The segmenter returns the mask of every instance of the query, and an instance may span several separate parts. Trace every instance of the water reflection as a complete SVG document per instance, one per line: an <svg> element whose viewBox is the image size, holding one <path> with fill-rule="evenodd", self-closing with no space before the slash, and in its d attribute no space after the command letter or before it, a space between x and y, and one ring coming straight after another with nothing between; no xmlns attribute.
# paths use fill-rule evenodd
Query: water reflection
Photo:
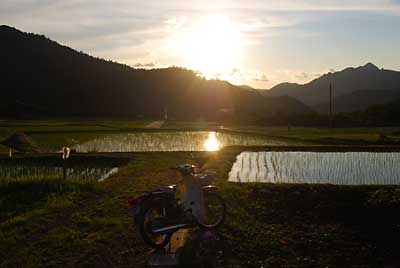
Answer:
<svg viewBox="0 0 400 268"><path fill-rule="evenodd" d="M382 153L360 152L335 153L305 152L243 152L238 156L229 174L229 181L236 182L256 182L279 183L319 183L357 185L362 184L400 184L400 153Z"/></svg>
<svg viewBox="0 0 400 268"><path fill-rule="evenodd" d="M202 131L195 131L191 132L142 132L111 134L107 136L100 136L84 143L78 144L73 147L77 152L135 152L158 151L217 151L226 146L238 145L249 146L282 145L285 143L278 141L263 137L257 137L245 135Z"/></svg>
<svg viewBox="0 0 400 268"><path fill-rule="evenodd" d="M220 145L216 137L216 133L214 132L209 132L209 134L208 138L205 142L204 145L204 149L205 147L206 151L218 151L220 149Z"/></svg>

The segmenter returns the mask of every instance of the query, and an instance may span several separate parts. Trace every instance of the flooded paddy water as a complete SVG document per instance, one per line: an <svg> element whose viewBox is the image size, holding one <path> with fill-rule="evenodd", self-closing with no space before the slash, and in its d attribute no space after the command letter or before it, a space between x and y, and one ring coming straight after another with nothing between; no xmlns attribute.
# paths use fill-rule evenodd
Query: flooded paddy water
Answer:
<svg viewBox="0 0 400 268"><path fill-rule="evenodd" d="M41 141L41 145L46 146L46 141L51 140L51 146L55 149L64 146L70 146L75 150L82 153L93 152L144 152L167 151L217 151L227 146L239 145L244 146L256 146L279 145L287 144L287 142L262 136L256 136L241 134L235 134L222 132L198 131L154 131L150 132L107 133L109 134L100 133L84 134L71 133L69 134L60 133L41 135L43 134L32 135L33 139Z"/></svg>
<svg viewBox="0 0 400 268"><path fill-rule="evenodd" d="M351 185L386 184L400 184L400 153L364 152L243 152L237 156L229 175L229 181L234 182L253 182L276 183L313 183L328 184Z"/></svg>
<svg viewBox="0 0 400 268"><path fill-rule="evenodd" d="M279 144L279 142L270 139L259 137L213 132L205 132L159 132L137 133L117 134L94 139L84 143L76 145L74 148L79 152L88 152L92 151L103 152L134 152L157 151L216 151L226 146L237 145L242 145L246 146L253 145L270 145Z"/></svg>

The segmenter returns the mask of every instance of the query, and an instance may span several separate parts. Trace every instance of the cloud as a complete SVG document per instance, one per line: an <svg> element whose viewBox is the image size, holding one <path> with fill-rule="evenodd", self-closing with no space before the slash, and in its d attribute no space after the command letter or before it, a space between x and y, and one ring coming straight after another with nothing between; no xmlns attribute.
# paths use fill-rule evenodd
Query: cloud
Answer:
<svg viewBox="0 0 400 268"><path fill-rule="evenodd" d="M176 30L181 28L185 25L187 21L187 17L185 16L172 16L165 20L164 23L165 24L167 28L171 28Z"/></svg>
<svg viewBox="0 0 400 268"><path fill-rule="evenodd" d="M372 11L385 10L389 12L391 8L399 2L399 0L327 0L323 1L317 0L281 0L277 1L273 0L244 0L230 1L200 0L181 1L177 0L173 1L165 1L147 0L145 6L154 8L156 7L183 10L200 10L204 12L208 12L217 10L221 11L242 10L242 11L249 10L282 11L365 11Z"/></svg>
<svg viewBox="0 0 400 268"><path fill-rule="evenodd" d="M268 82L270 81L265 73L261 71L253 70L244 70L237 68L233 68L230 72L229 76L231 77L231 80L236 81L238 83L242 82L243 83L245 82L250 83L254 81L261 82Z"/></svg>
<svg viewBox="0 0 400 268"><path fill-rule="evenodd" d="M319 73L309 73L302 71L295 71L294 70L293 75L297 80L301 81L305 81L314 79L322 75Z"/></svg>
<svg viewBox="0 0 400 268"><path fill-rule="evenodd" d="M155 63L151 62L147 63L137 63L133 65L133 67L140 68L155 68L157 65Z"/></svg>
<svg viewBox="0 0 400 268"><path fill-rule="evenodd" d="M325 73L325 71L315 72L306 72L301 70L291 69L276 69L278 70L271 71L269 74L271 84L276 84L284 82L286 82L304 84L309 82L321 76L321 73Z"/></svg>
<svg viewBox="0 0 400 268"><path fill-rule="evenodd" d="M295 74L295 77L300 80L303 80L308 79L309 75L309 74L305 72L301 72L297 74Z"/></svg>
<svg viewBox="0 0 400 268"><path fill-rule="evenodd" d="M261 73L259 73L255 75L252 79L255 81L257 81L268 82L269 80L266 75L267 74Z"/></svg>

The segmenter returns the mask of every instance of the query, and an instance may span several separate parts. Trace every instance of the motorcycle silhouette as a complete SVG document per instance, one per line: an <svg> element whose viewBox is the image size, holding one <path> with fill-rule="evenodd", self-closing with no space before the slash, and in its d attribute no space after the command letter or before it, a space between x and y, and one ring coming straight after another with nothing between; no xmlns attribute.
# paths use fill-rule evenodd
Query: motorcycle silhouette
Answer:
<svg viewBox="0 0 400 268"><path fill-rule="evenodd" d="M226 209L224 200L217 194L218 188L208 183L213 179L213 174L209 173L203 174L197 173L195 165L185 164L173 168L181 174L183 187L182 192L182 197L178 201L177 194L177 189L176 185L160 188L143 194L136 198L128 198L127 203L130 212L139 228L142 237L147 244L154 248L163 248L168 244L173 233L179 230L198 226L204 228L215 228L221 225L225 219Z"/></svg>

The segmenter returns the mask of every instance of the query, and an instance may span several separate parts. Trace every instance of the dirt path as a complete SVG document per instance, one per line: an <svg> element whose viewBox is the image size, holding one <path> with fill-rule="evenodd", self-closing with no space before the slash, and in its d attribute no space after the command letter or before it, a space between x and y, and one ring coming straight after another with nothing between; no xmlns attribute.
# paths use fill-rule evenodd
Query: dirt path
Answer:
<svg viewBox="0 0 400 268"><path fill-rule="evenodd" d="M162 127L165 121L154 121L145 126L145 128L150 129L157 129Z"/></svg>
<svg viewBox="0 0 400 268"><path fill-rule="evenodd" d="M167 251L171 253L176 253L178 249L184 246L186 242L188 235L188 230L186 229L182 229L175 233L174 234L171 238L169 245L167 247Z"/></svg>

